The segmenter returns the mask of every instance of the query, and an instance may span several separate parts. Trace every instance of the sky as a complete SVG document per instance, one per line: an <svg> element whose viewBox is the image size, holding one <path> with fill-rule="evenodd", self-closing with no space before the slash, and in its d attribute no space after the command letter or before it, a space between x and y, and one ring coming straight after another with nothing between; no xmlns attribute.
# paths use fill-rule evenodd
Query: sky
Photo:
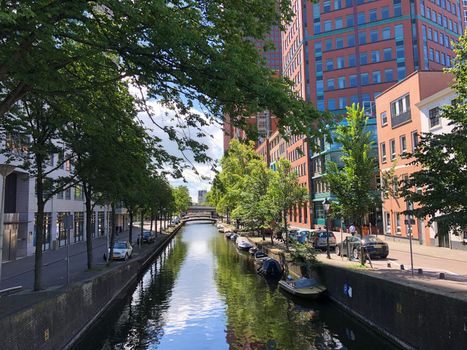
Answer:
<svg viewBox="0 0 467 350"><path fill-rule="evenodd" d="M223 154L223 133L220 125L210 125L203 128L203 130L208 137L196 138L196 133L194 127L191 134L197 141L208 145L207 155L214 160L220 160ZM192 170L185 169L183 173L186 182L182 179L178 179L168 178L172 186L177 186L184 185L188 187L193 201L197 203L198 195L198 190L209 190L211 185L209 180L203 179ZM166 133L155 126L146 112L140 112L138 117L144 124L149 134L160 138L164 147L170 154L181 157L182 155L175 142L170 141ZM173 118L174 114L171 110L163 106L155 100L149 100L148 105L152 110L157 123L162 126L175 126L176 122ZM192 155L185 152L186 156L192 161L195 166L198 173L208 177L212 180L215 174L211 169L212 163L206 164L202 164L194 162ZM203 115L199 110L194 110Z"/></svg>

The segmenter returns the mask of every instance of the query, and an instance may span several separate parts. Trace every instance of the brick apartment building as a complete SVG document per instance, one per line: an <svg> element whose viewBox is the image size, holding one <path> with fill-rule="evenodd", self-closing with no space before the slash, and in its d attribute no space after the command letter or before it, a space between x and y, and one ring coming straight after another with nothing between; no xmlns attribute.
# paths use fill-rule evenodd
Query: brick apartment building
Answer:
<svg viewBox="0 0 467 350"><path fill-rule="evenodd" d="M395 84L418 70L440 70L445 67L450 67L453 54L451 42L456 42L463 31L463 14L460 1L390 0L366 1L362 0L327 0L314 3L310 1L292 0L292 6L295 16L282 33L282 74L295 82L295 90L302 98L315 104L319 110L328 110L336 114L345 113L345 107L355 102L364 106L370 118L369 127L376 142L376 127L375 98ZM325 221L322 202L326 198L334 199L323 179L327 161L340 161L340 151L338 145L316 140L320 151L312 152L307 141L298 135L285 144L282 154L292 162L292 167L299 173L300 182L309 189L311 202L300 208L293 209L289 218L291 227L311 227L323 225ZM277 151L272 141L281 136L272 132L269 140L271 165L273 165ZM381 220L376 212L370 219L373 225L381 225ZM336 220L335 226L341 224Z"/></svg>
<svg viewBox="0 0 467 350"><path fill-rule="evenodd" d="M376 111L379 117L378 127L379 155L379 166L382 173L387 173L394 169L393 179L388 179L384 176L392 190L385 192L383 199L382 214L384 225L384 233L395 238L408 238L408 226L403 212L413 205L398 195L398 188L401 182L415 172L421 170L419 166L411 164L412 158L404 158L404 154L413 151L418 144L421 135L425 133L449 133L453 127L444 118L440 117L441 106L452 103L456 96L451 87L453 76L439 71L420 71L412 74L380 95L376 99ZM446 229L435 224L429 225L426 218L415 218L415 222L412 226L412 237L425 245L451 246L460 248L463 237L450 236Z"/></svg>

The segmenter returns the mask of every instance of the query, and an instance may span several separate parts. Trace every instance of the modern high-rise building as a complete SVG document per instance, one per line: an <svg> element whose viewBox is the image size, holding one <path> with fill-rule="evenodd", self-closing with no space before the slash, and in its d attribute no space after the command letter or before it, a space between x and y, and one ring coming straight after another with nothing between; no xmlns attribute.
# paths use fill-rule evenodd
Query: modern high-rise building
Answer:
<svg viewBox="0 0 467 350"><path fill-rule="evenodd" d="M369 1L359 0L327 0L314 3L310 1L296 0L291 3L295 16L282 35L283 65L283 74L295 82L295 89L300 96L316 105L319 110L328 110L336 114L345 113L345 107L357 102L364 107L370 118L369 126L376 142L376 118L374 104L375 97L413 72L419 70L439 70L445 67L450 67L453 55L452 42L456 42L464 29L460 1L388 0ZM339 146L318 140L319 151L313 152L303 162L309 163L307 185L311 190L311 195L313 218L313 225L323 225L325 221L322 202L326 198L332 198L332 194L322 178L328 161L339 161L340 155ZM301 227L302 222L294 222L293 217L291 223Z"/></svg>
<svg viewBox="0 0 467 350"><path fill-rule="evenodd" d="M207 190L198 190L198 204L202 204L206 202L206 200Z"/></svg>

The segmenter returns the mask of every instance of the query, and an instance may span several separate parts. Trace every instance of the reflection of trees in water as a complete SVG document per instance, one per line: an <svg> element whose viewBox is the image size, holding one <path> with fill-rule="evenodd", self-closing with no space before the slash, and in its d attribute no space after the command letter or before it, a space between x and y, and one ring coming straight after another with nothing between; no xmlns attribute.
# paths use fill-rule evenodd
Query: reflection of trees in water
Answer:
<svg viewBox="0 0 467 350"><path fill-rule="evenodd" d="M81 343L77 345L76 349L145 349L150 344L158 344L162 335L162 329L164 321L163 316L169 305L169 300L174 284L187 252L187 245L177 236L176 242L172 241L148 269L139 281L130 297L122 304L114 309L99 322Z"/></svg>
<svg viewBox="0 0 467 350"><path fill-rule="evenodd" d="M238 254L233 244L226 244L222 237L217 237L212 243L212 248L217 260L217 266L216 280L219 292L226 299L228 320L227 329L227 340L232 349L313 349L315 340L319 333L319 328L313 319L317 317L311 309L296 308L293 303L276 291L277 286L268 285L264 279L260 279L254 272L251 259L246 256Z"/></svg>

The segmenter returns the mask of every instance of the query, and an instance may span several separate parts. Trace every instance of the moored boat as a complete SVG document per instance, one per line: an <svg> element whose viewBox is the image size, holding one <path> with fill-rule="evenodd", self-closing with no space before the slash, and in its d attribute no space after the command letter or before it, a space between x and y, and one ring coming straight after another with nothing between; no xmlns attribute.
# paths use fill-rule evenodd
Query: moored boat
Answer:
<svg viewBox="0 0 467 350"><path fill-rule="evenodd" d="M276 260L272 258L268 258L264 260L263 260L260 267L257 270L258 273L266 278L276 279L280 279L282 277L283 273L283 269L279 262Z"/></svg>
<svg viewBox="0 0 467 350"><path fill-rule="evenodd" d="M248 250L253 247L253 243L252 245L246 237L244 237L238 236L236 240L236 244L238 248L238 249L247 251Z"/></svg>
<svg viewBox="0 0 467 350"><path fill-rule="evenodd" d="M285 290L293 295L301 297L306 298L312 299L317 298L325 292L326 288L317 281L318 280L307 278L299 278L301 279L283 281L285 280L279 281L279 286Z"/></svg>

